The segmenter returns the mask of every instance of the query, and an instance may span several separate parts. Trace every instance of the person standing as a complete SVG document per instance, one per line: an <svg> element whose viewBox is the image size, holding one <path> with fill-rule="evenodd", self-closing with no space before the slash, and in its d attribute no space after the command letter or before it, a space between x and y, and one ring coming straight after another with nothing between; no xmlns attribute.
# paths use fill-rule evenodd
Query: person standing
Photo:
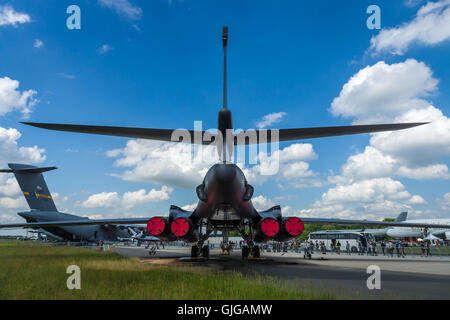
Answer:
<svg viewBox="0 0 450 320"><path fill-rule="evenodd" d="M358 255L362 255L363 253L363 248L361 242L358 242Z"/></svg>
<svg viewBox="0 0 450 320"><path fill-rule="evenodd" d="M347 255L348 255L352 254L350 252L350 244L347 240L346 242L346 249Z"/></svg>
<svg viewBox="0 0 450 320"><path fill-rule="evenodd" d="M380 245L382 250L383 256L385 256L385 252L386 244L384 240L382 240Z"/></svg>
<svg viewBox="0 0 450 320"><path fill-rule="evenodd" d="M427 257L430 256L431 256L431 244L429 240L426 242L426 253Z"/></svg>
<svg viewBox="0 0 450 320"><path fill-rule="evenodd" d="M405 252L406 242L402 241L400 244L401 248L400 251L401 249L401 255L404 259L405 257Z"/></svg>
<svg viewBox="0 0 450 320"><path fill-rule="evenodd" d="M305 241L304 246L304 258L305 260L307 256L308 258L310 254L309 253L309 242L307 241Z"/></svg>
<svg viewBox="0 0 450 320"><path fill-rule="evenodd" d="M398 257L400 257L400 246L398 240L395 244L395 246L396 252Z"/></svg>
<svg viewBox="0 0 450 320"><path fill-rule="evenodd" d="M340 254L341 244L339 240L337 242L337 252L339 256Z"/></svg>
<svg viewBox="0 0 450 320"><path fill-rule="evenodd" d="M392 258L393 256L394 245L392 241L389 241L389 253Z"/></svg>
<svg viewBox="0 0 450 320"><path fill-rule="evenodd" d="M377 256L376 242L372 242L372 255Z"/></svg>
<svg viewBox="0 0 450 320"><path fill-rule="evenodd" d="M372 249L372 247L370 242L367 242L367 256L371 255L372 253L371 247Z"/></svg>

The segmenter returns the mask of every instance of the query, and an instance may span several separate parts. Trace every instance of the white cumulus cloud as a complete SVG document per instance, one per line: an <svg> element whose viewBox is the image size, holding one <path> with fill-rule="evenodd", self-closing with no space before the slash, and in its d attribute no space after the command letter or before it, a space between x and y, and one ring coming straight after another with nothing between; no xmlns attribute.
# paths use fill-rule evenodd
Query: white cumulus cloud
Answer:
<svg viewBox="0 0 450 320"><path fill-rule="evenodd" d="M208 169L218 161L217 151L215 147L204 146L201 151L193 149L191 145L179 143L170 143L140 139L136 140L129 140L124 148L107 151L107 156L118 158L115 162L115 166L127 168L124 172L116 175L125 180L134 181L150 182L156 184L193 189L201 183ZM254 165L238 162L237 164L243 171L249 182L254 185L261 185L269 179L287 178L294 184L299 178L303 179L315 175L313 171L309 169L309 165L306 161L316 159L316 155L311 144L297 143L269 154L261 150L257 156L258 163ZM279 172L283 175L262 175L264 168L272 165L277 160ZM302 180L302 187L308 184Z"/></svg>
<svg viewBox="0 0 450 320"><path fill-rule="evenodd" d="M0 78L0 116L5 115L5 114L16 110L19 111L26 117L30 114L34 105L39 101L34 96L38 93L34 90L30 90L22 91L18 90L19 86L19 81L11 79L5 76L6 77Z"/></svg>
<svg viewBox="0 0 450 320"><path fill-rule="evenodd" d="M18 142L21 136L20 132L16 129L12 128L7 129L0 126L0 169L7 169L7 163L16 163L35 164L43 162L46 158L45 153L45 149L39 148L38 146L28 147L20 146ZM19 209L28 208L15 177L10 173L0 173L0 209L3 213L7 212L15 216L13 209ZM15 218L10 219L17 220Z"/></svg>
<svg viewBox="0 0 450 320"><path fill-rule="evenodd" d="M45 149L40 148L37 146L29 147L19 146L18 141L21 137L21 133L17 129L13 128L5 129L7 128L0 127L0 166L5 167L7 163L18 162L32 164L43 162L46 158L45 154Z"/></svg>
<svg viewBox="0 0 450 320"><path fill-rule="evenodd" d="M440 163L444 158L450 156L450 118L446 117L443 112L426 100L430 93L437 91L438 80L433 77L431 69L424 64L413 59L409 59L404 62L396 63L390 65L383 62L362 69L345 84L339 96L333 102L330 111L337 116L351 117L357 122L373 122L377 120L385 122L403 123L412 122L431 122L428 124L404 130L384 132L373 134L370 140L370 145L361 153L351 156L343 167L343 176L360 178L383 177L394 175L417 179L448 178L448 169L446 164Z"/></svg>
<svg viewBox="0 0 450 320"><path fill-rule="evenodd" d="M148 192L144 189L133 191L125 192L121 198L117 192L103 192L92 195L85 201L82 203L83 207L88 208L122 208L129 209L143 203L164 201L169 199L170 195L173 191L173 188L165 186L162 186L161 190L152 189Z"/></svg>
<svg viewBox="0 0 450 320"><path fill-rule="evenodd" d="M437 89L438 80L433 78L431 69L426 65L413 59L409 59L404 62L397 63L389 65L382 60L374 65L365 67L355 74L343 87L338 97L334 99L331 105L330 112L335 116L339 116L355 119L354 123L382 123L388 121L392 121L393 118L413 109L419 109L428 107L429 103L423 98L427 97Z"/></svg>
<svg viewBox="0 0 450 320"><path fill-rule="evenodd" d="M443 194L442 198L438 198L437 201L437 202L442 209L445 210L450 210L450 192Z"/></svg>
<svg viewBox="0 0 450 320"><path fill-rule="evenodd" d="M425 204L426 202L421 196L417 195L413 195L408 201L409 203L414 204Z"/></svg>
<svg viewBox="0 0 450 320"><path fill-rule="evenodd" d="M259 195L257 196L252 198L252 204L254 205L255 209L259 211L266 210L274 206L275 204L273 201L261 195Z"/></svg>
<svg viewBox="0 0 450 320"><path fill-rule="evenodd" d="M0 197L0 208L13 209L17 209L24 208L27 206L25 201L23 197L11 198L13 197Z"/></svg>
<svg viewBox="0 0 450 320"><path fill-rule="evenodd" d="M370 144L384 154L388 154L393 157L400 160L402 164L414 167L419 167L433 164L450 155L450 118L444 115L442 111L433 106L429 105L428 107L421 109L413 109L395 118L395 122L431 122L431 123L410 129L374 134L370 140Z"/></svg>
<svg viewBox="0 0 450 320"><path fill-rule="evenodd" d="M35 48L39 48L43 46L44 46L44 44L42 40L36 39L35 40L33 45Z"/></svg>
<svg viewBox="0 0 450 320"><path fill-rule="evenodd" d="M103 44L102 46L97 49L97 53L101 55L106 54L108 52L113 50L114 49L111 45L107 44Z"/></svg>
<svg viewBox="0 0 450 320"><path fill-rule="evenodd" d="M111 150L107 152L107 156L120 158L116 160L115 165L119 167L131 167L120 175L123 180L149 182L162 185L166 185L187 188L194 188L201 183L203 178L210 166L217 162L217 156L216 149L212 147L204 147L202 152L196 153L192 151L191 145L179 143L169 143L139 139L137 140L129 140L124 149Z"/></svg>
<svg viewBox="0 0 450 320"><path fill-rule="evenodd" d="M443 0L435 2L428 2L419 9L414 19L397 27L385 29L381 30L377 35L371 38L370 50L377 52L382 52L384 51L399 55L404 54L413 43L430 46L446 41L450 40L450 0Z"/></svg>
<svg viewBox="0 0 450 320"><path fill-rule="evenodd" d="M360 181L346 185L339 185L330 189L322 195L322 201L331 204L347 202L368 202L368 203L387 199L391 200L394 199L409 198L410 194L406 191L404 186L401 182L388 178L375 178Z"/></svg>
<svg viewBox="0 0 450 320"><path fill-rule="evenodd" d="M99 0L99 3L103 6L107 8L113 9L117 14L126 18L130 20L137 20L141 19L143 13L141 8L131 3L130 1L126 0Z"/></svg>
<svg viewBox="0 0 450 320"><path fill-rule="evenodd" d="M450 119L428 101L431 95L436 93L438 88L438 80L434 78L431 69L426 65L413 59L409 59L403 62L388 64L382 61L364 68L355 74L344 86L338 97L333 100L330 110L333 115L347 117L358 123L388 122L392 123L415 122L431 122L428 124L410 129L372 134L369 143L363 150L348 157L339 175L330 176L328 180L334 185L323 194L321 199L313 203L309 208L296 212L300 214L325 216L335 209L333 215L341 218L362 217L369 219L378 219L395 215L402 211L407 211L416 217L437 216L436 212L428 210L423 211L417 210L413 206L427 204L426 200L420 195L412 195L398 178L406 178L419 180L428 179L449 179L450 175L446 161L450 155ZM437 203L444 203L443 197Z"/></svg>
<svg viewBox="0 0 450 320"><path fill-rule="evenodd" d="M4 6L0 6L0 26L9 25L15 26L18 24L22 24L27 23L31 21L30 16L27 14L18 12L14 10L11 6L7 5L2 5Z"/></svg>
<svg viewBox="0 0 450 320"><path fill-rule="evenodd" d="M19 186L15 178L14 177L10 177L5 173L1 173L0 176L0 196L15 197L21 195L21 191Z"/></svg>
<svg viewBox="0 0 450 320"><path fill-rule="evenodd" d="M273 113L265 115L262 119L257 122L256 125L259 129L265 128L275 123L276 123L280 122L283 117L288 113L285 112L276 112L278 113Z"/></svg>

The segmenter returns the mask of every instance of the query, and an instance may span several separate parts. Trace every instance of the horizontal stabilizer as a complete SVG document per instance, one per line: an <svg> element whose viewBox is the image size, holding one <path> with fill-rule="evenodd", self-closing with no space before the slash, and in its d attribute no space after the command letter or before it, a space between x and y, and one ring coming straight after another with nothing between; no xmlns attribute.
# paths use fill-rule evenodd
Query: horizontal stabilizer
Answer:
<svg viewBox="0 0 450 320"><path fill-rule="evenodd" d="M115 136L163 141L170 142L182 142L194 144L196 143L194 137L198 136L203 137L206 131L200 131L186 130L189 134L189 140L182 140L179 136L178 139L172 139L172 134L177 130L171 129L163 129L143 128L127 127L105 126L80 125L66 124L37 123L31 122L21 122L24 124L40 128L59 131L83 133L103 135ZM199 144L207 145L211 144L211 141L204 141L200 139Z"/></svg>
<svg viewBox="0 0 450 320"><path fill-rule="evenodd" d="M57 169L57 168L53 166L49 167L37 167L29 165L21 164L13 164L11 163L7 165L10 167L10 170L0 170L0 172L11 172L30 173L41 173Z"/></svg>
<svg viewBox="0 0 450 320"><path fill-rule="evenodd" d="M287 141L326 137L367 133L373 133L387 131L393 131L405 129L427 124L429 122L421 122L417 123L406 123L386 124L364 125L343 126L325 127L300 128L284 129L278 129L278 141ZM239 134L236 136L234 144L237 145L247 145L256 143L261 143L262 138L269 142L276 142L276 137L272 137L272 133L271 130L255 130L257 139L253 139L253 141L247 137L244 139L239 139Z"/></svg>
<svg viewBox="0 0 450 320"><path fill-rule="evenodd" d="M175 130L171 129L138 128L130 127L101 126L83 125L24 122L21 123L40 128L60 131L84 133L115 136L156 140L170 142L183 142L187 143L208 145L215 140L215 135L207 132L212 137L211 141L203 141L203 139L197 142L194 138L195 136L203 137L206 131L200 131L186 130L189 134L189 140L183 140L179 137L172 139L172 135ZM419 122L417 123L404 123L386 124L364 125L324 127L302 128L282 129L278 129L278 141L286 141L335 136L348 135L364 133L372 133L386 131L392 131L406 129L429 123L427 122ZM234 145L245 145L270 142L277 142L276 136L272 137L272 130L247 130L233 136ZM256 137L252 140L248 137Z"/></svg>

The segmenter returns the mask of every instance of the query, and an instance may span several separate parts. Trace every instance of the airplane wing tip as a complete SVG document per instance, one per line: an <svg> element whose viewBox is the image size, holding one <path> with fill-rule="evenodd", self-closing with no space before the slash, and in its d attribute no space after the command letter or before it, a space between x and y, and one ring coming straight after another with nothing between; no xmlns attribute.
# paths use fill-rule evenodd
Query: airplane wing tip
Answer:
<svg viewBox="0 0 450 320"><path fill-rule="evenodd" d="M411 123L412 126L419 126L427 124L429 124L432 122L417 122L415 123Z"/></svg>
<svg viewBox="0 0 450 320"><path fill-rule="evenodd" d="M41 124L42 126L42 123L30 122L19 122L22 124L30 126L39 127Z"/></svg>

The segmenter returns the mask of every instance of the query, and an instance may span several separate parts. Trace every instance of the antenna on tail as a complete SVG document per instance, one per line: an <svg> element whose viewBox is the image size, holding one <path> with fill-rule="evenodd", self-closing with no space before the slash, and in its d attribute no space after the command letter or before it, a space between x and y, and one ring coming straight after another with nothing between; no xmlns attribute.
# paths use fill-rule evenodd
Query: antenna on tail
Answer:
<svg viewBox="0 0 450 320"><path fill-rule="evenodd" d="M224 60L224 73L223 92L223 108L227 108L227 51L228 31L228 27L224 25L223 30L223 40Z"/></svg>

